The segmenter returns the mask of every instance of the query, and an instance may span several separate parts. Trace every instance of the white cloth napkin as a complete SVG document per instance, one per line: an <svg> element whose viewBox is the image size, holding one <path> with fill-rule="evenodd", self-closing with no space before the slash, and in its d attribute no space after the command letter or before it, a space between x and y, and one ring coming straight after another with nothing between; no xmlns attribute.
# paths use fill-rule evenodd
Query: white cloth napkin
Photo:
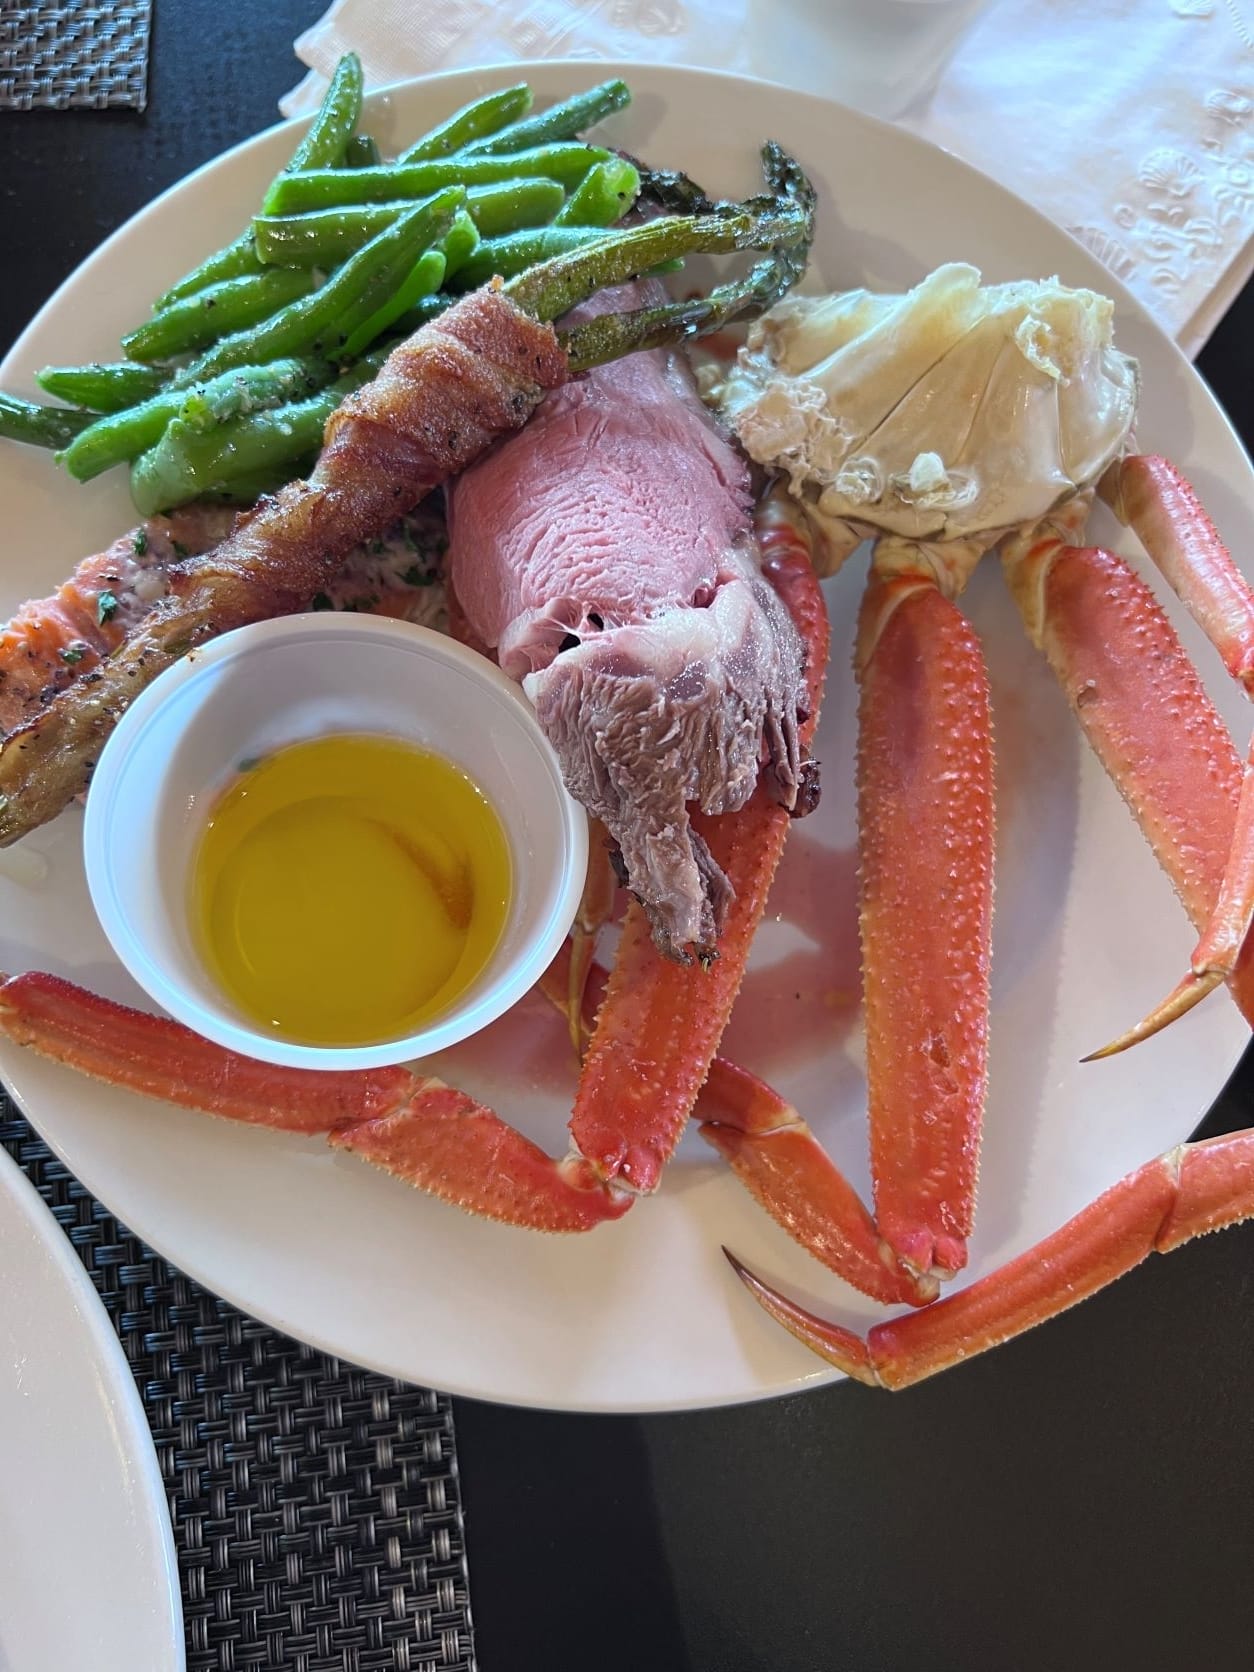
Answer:
<svg viewBox="0 0 1254 1672"><path fill-rule="evenodd" d="M1136 293L1190 356L1197 353L1254 268L1254 9L1231 0L995 0L963 37L933 87L904 112L901 123L972 162L1037 206L1082 241ZM839 4L817 0L336 0L324 17L296 41L296 53L311 71L279 104L286 115L313 109L339 56L350 48L360 54L370 87L432 71L530 58L633 59L717 67L789 81L777 52L763 50L762 6L780 31L803 14L831 41L830 90L839 97ZM795 56L807 68L796 83L814 87L830 82L810 51ZM865 7L877 0L843 0Z"/></svg>

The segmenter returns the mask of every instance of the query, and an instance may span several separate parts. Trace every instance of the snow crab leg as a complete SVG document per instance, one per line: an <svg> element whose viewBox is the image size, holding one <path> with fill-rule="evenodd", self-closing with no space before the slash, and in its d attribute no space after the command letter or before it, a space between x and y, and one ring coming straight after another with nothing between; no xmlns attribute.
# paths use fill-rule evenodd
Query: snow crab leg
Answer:
<svg viewBox="0 0 1254 1672"><path fill-rule="evenodd" d="M1111 466L1098 488L1120 520L1137 534L1146 551L1217 650L1227 672L1249 696L1254 695L1254 595L1231 558L1189 482L1163 457L1132 455ZM1254 912L1254 744L1241 777L1241 789L1221 884L1204 912L1189 913L1201 934L1187 974L1170 995L1138 1024L1095 1056L1106 1056L1146 1038L1186 1012L1223 982L1236 980L1233 993L1248 1020L1254 1021L1253 951L1242 956Z"/></svg>
<svg viewBox="0 0 1254 1672"><path fill-rule="evenodd" d="M1254 1130L1178 1147L1127 1176L1050 1236L994 1273L918 1312L874 1326L865 1338L820 1318L774 1291L728 1253L733 1268L765 1310L808 1348L859 1382L892 1389L901 1389L1000 1344L1077 1304L1139 1264L1150 1252L1167 1253L1194 1238L1254 1217Z"/></svg>
<svg viewBox="0 0 1254 1672"><path fill-rule="evenodd" d="M550 1231L583 1231L625 1212L632 1198L611 1190L578 1156L556 1163L487 1108L435 1078L417 1075L402 1066L347 1073L277 1068L220 1048L178 1023L108 1001L54 975L30 972L0 981L0 1030L15 1042L88 1075L143 1095L233 1120L310 1135L326 1134L332 1145L352 1151L449 1202L489 1218Z"/></svg>

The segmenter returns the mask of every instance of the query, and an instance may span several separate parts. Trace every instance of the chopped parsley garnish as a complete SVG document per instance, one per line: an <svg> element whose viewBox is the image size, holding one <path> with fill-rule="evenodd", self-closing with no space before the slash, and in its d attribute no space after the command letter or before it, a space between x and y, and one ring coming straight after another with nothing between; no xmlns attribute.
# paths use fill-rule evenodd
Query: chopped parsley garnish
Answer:
<svg viewBox="0 0 1254 1672"><path fill-rule="evenodd" d="M118 600L114 593L106 590L101 592L98 596L97 605L97 617L99 625L103 625L111 620L118 610Z"/></svg>
<svg viewBox="0 0 1254 1672"><path fill-rule="evenodd" d="M148 535L146 529L141 526L135 530L133 537L132 544L135 555L142 556L146 554L148 547Z"/></svg>
<svg viewBox="0 0 1254 1672"><path fill-rule="evenodd" d="M334 607L331 599L326 593L321 591L313 596L311 603L311 609L314 611L323 611L332 609Z"/></svg>
<svg viewBox="0 0 1254 1672"><path fill-rule="evenodd" d="M172 548L176 557L180 559L185 559L190 555L187 547L177 540L171 540Z"/></svg>
<svg viewBox="0 0 1254 1672"><path fill-rule="evenodd" d="M84 647L77 644L70 644L60 650L59 654L62 661L68 665L74 665L83 660L85 653Z"/></svg>
<svg viewBox="0 0 1254 1672"><path fill-rule="evenodd" d="M416 563L411 565L406 569L401 577L405 584L415 587L430 585L432 577L429 571L423 569L421 565Z"/></svg>

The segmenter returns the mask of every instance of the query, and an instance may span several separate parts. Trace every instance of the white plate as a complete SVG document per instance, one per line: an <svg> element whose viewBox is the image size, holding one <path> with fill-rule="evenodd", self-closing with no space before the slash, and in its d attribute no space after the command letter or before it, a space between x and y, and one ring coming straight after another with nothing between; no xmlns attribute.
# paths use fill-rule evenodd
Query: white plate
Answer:
<svg viewBox="0 0 1254 1672"><path fill-rule="evenodd" d="M744 1400L826 1382L832 1374L764 1316L734 1280L719 1251L723 1242L791 1292L856 1326L876 1315L777 1232L695 1135L686 1138L658 1196L590 1237L558 1239L476 1222L312 1141L240 1128L100 1089L5 1044L0 1067L33 1121L84 1181L155 1248L230 1301L327 1351L417 1381L484 1398L581 1410L669 1409ZM1079 741L1060 696L1030 648L992 564L978 574L967 598L992 662L1002 782L991 1084L973 1277L1037 1241L1124 1173L1191 1132L1236 1061L1248 1031L1222 995L1165 1033L1114 1061L1081 1068L1078 1058L1139 1016L1178 979L1193 943L1188 924L1117 796ZM991 181L910 135L815 98L716 73L624 66L636 100L611 131L626 147L732 194L757 189L757 142L771 135L797 153L822 193L814 267L825 286L907 287L942 260L973 260L991 281L1051 274L1117 295L1121 346L1140 357L1145 381L1139 440L1188 469L1235 553L1254 551L1254 479L1234 435L1190 365L1083 249ZM826 787L822 810L794 832L726 1048L795 1098L854 1181L867 1181L854 900L851 643L861 560L833 585L833 672L819 745ZM22 393L39 363L108 358L153 294L238 229L294 142L287 129L263 135L194 174L123 228L50 301L0 369L0 385ZM47 588L132 520L121 474L71 488L44 457L0 449L0 500L6 509L0 612ZM29 892L5 882L0 912L0 968L49 967L117 998L138 999L90 918L79 857L80 817L72 811L30 841L51 862L48 882ZM491 1047L460 1048L444 1070L559 1154L573 1079L559 1024L534 1002L496 1026ZM588 85L591 65L548 64L468 72L409 84L373 98L368 121L385 148L403 143L475 94L527 74L542 101ZM1244 707L1187 621L1181 627L1225 713L1244 737ZM1103 516L1093 522L1104 539L1135 550Z"/></svg>
<svg viewBox="0 0 1254 1672"><path fill-rule="evenodd" d="M185 1664L179 1583L164 1491L148 1427L128 1365L103 1305L61 1228L13 1160L0 1150L0 1469L0 1670L34 1672L36 1668L90 1666L94 1672L175 1672Z"/></svg>

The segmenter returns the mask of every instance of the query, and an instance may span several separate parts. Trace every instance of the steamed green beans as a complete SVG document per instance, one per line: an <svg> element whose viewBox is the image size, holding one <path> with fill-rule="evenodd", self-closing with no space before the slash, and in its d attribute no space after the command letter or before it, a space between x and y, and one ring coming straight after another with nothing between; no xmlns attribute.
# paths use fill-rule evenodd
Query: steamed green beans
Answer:
<svg viewBox="0 0 1254 1672"><path fill-rule="evenodd" d="M0 434L56 448L71 475L85 481L116 462L132 462L138 502L179 503L189 485L209 494L246 494L318 448L314 417L365 375L368 363L450 305L450 291L467 291L496 274L514 280L533 264L595 244L635 201L641 180L633 164L577 136L630 101L627 87L616 79L534 114L530 87L522 83L471 101L384 165L373 138L358 130L364 89L360 62L351 54L340 61L321 106L284 169L271 182L252 226L165 291L148 319L123 339L126 363L44 368L41 385L68 405L52 408L0 396ZM227 459L235 437L244 457Z"/></svg>
<svg viewBox="0 0 1254 1672"><path fill-rule="evenodd" d="M472 188L467 193L467 209L481 236L486 238L550 222L564 203L564 191L560 183L549 178L523 178Z"/></svg>
<svg viewBox="0 0 1254 1672"><path fill-rule="evenodd" d="M102 413L118 411L150 397L160 389L169 374L162 369L130 362L116 363L95 363L78 366L44 368L35 375L41 389L61 400Z"/></svg>
<svg viewBox="0 0 1254 1672"><path fill-rule="evenodd" d="M299 267L332 268L405 213L409 205L404 201L325 209L291 216L261 217L254 221L255 246L264 262ZM469 189L466 208L482 237L491 237L552 221L566 199L560 183L545 179L519 179Z"/></svg>
<svg viewBox="0 0 1254 1672"><path fill-rule="evenodd" d="M622 158L612 157L590 170L554 218L554 225L594 226L607 227L617 221L634 205L640 189L640 175L634 165Z"/></svg>
<svg viewBox="0 0 1254 1672"><path fill-rule="evenodd" d="M456 290L473 290L493 277L512 278L531 266L580 249L607 237L606 229L598 227L551 226L527 230L501 238L483 240L456 275Z"/></svg>
<svg viewBox="0 0 1254 1672"><path fill-rule="evenodd" d="M345 167L355 168L365 166L378 166L383 160L379 147L373 137L365 133L357 133L349 141L346 147L343 161Z"/></svg>
<svg viewBox="0 0 1254 1672"><path fill-rule="evenodd" d="M308 170L333 167L341 163L360 116L364 82L361 61L355 53L348 53L341 58L332 77L322 104L286 167L271 185L263 202L263 212L271 212L271 198L285 179Z"/></svg>
<svg viewBox="0 0 1254 1672"><path fill-rule="evenodd" d="M118 462L129 461L157 443L169 422L176 418L203 427L206 417L217 423L237 414L289 401L318 389L333 376L330 364L313 358L277 360L268 365L243 367L193 387L163 391L140 404L97 420L66 443L62 461L75 480L88 481Z"/></svg>
<svg viewBox="0 0 1254 1672"><path fill-rule="evenodd" d="M68 445L79 433L93 422L94 414L65 408L31 403L0 393L0 437L47 448L59 449Z"/></svg>
<svg viewBox="0 0 1254 1672"><path fill-rule="evenodd" d="M466 152L466 159L488 155L504 155L571 139L630 103L631 95L626 83L615 78L529 117L471 145Z"/></svg>
<svg viewBox="0 0 1254 1672"><path fill-rule="evenodd" d="M484 155L351 170L330 169L283 177L267 197L265 213L285 215L346 205L423 198L449 184L470 187L526 177L545 177L573 187L594 164L606 161L610 154L605 149L568 141L501 156Z"/></svg>
<svg viewBox="0 0 1254 1672"><path fill-rule="evenodd" d="M274 267L261 274L244 276L212 285L174 303L121 339L124 350L135 359L145 361L164 359L206 347L223 336L270 317L282 307L316 288L310 272L287 267Z"/></svg>
<svg viewBox="0 0 1254 1672"><path fill-rule="evenodd" d="M321 106L280 178L302 169L332 166L340 162L359 116L363 87L362 67L356 54L348 53L339 62ZM253 245L252 233L249 227L227 246L216 252L164 292L153 305L154 314L197 291L232 278L262 271L262 265ZM276 180L267 193L267 202Z"/></svg>
<svg viewBox="0 0 1254 1672"><path fill-rule="evenodd" d="M152 306L154 314L212 284L220 283L232 278L265 271L255 249L250 228L240 235L228 245L209 257L158 297Z"/></svg>
<svg viewBox="0 0 1254 1672"><path fill-rule="evenodd" d="M465 210L460 210L454 220L438 247L445 257L445 271L442 282L446 284L451 276L459 272L481 242L479 232L470 214Z"/></svg>
<svg viewBox="0 0 1254 1672"><path fill-rule="evenodd" d="M363 361L328 387L306 400L242 415L203 432L177 418L169 424L158 442L135 461L131 473L131 497L136 507L144 517L187 502L207 492L221 492L239 479L263 477L320 447L325 422L348 393L375 374L377 360Z"/></svg>
<svg viewBox="0 0 1254 1672"><path fill-rule="evenodd" d="M450 187L409 212L366 244L320 289L292 303L261 324L224 338L174 377L174 385L183 386L237 366L263 363L281 356L311 352L334 354L343 346L343 338L379 308L410 273L421 252L446 233L457 210L464 206L464 192L458 187Z"/></svg>
<svg viewBox="0 0 1254 1672"><path fill-rule="evenodd" d="M353 360L378 339L402 315L418 303L420 299L439 290L446 272L446 256L440 249L426 251L415 265L409 277L382 306L347 334L342 353L344 360ZM452 228L448 237L454 236Z"/></svg>
<svg viewBox="0 0 1254 1672"><path fill-rule="evenodd" d="M397 160L401 163L446 157L477 141L490 136L527 113L532 105L532 92L525 83L489 94L463 107L417 142L401 152Z"/></svg>

